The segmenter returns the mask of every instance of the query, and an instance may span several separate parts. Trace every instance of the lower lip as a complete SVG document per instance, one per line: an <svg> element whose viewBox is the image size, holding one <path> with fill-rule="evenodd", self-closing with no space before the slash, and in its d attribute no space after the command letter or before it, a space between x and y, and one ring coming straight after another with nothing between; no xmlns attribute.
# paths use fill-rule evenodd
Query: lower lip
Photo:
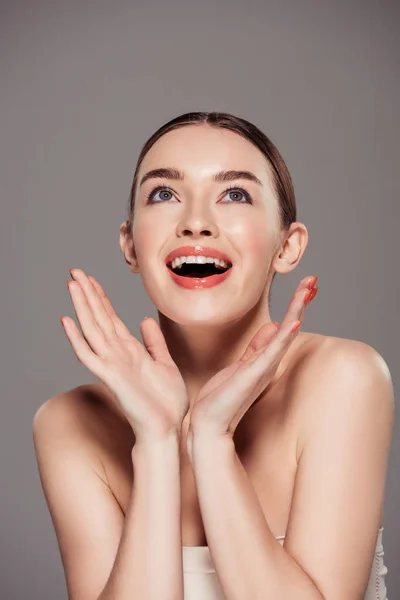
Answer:
<svg viewBox="0 0 400 600"><path fill-rule="evenodd" d="M231 267L226 271L220 274L217 274L202 278L190 277L184 277L175 273L169 268L167 268L172 278L176 283L182 287L189 289L203 289L212 287L221 283L228 277L231 272L233 267Z"/></svg>

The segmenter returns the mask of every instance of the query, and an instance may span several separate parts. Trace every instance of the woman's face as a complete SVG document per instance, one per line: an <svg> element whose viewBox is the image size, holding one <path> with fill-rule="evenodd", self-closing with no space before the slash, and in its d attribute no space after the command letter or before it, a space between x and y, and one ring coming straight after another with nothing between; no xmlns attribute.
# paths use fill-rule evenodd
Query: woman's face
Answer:
<svg viewBox="0 0 400 600"><path fill-rule="evenodd" d="M144 158L138 174L132 236L139 271L150 299L160 312L170 319L183 325L205 324L210 325L226 324L238 320L256 305L266 287L272 258L279 242L278 204L272 187L272 180L268 165L262 153L250 142L231 131L202 125L183 127L165 134L153 146ZM187 246L207 246L220 251L229 257L232 266L227 277L217 284L209 287L192 288L179 285L171 275L165 261L168 254L175 249ZM141 186L142 177L151 170L169 167L184 173L184 181L160 177L147 179ZM250 171L261 183L240 177L230 181L217 182L212 179L215 173L229 170Z"/></svg>

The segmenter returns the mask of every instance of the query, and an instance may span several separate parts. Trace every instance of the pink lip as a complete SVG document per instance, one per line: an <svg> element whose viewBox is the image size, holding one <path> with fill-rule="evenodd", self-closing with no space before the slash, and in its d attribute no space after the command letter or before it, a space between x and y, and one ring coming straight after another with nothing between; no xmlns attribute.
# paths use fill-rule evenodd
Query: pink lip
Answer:
<svg viewBox="0 0 400 600"><path fill-rule="evenodd" d="M228 270L220 274L217 274L202 278L186 277L177 274L168 267L168 271L174 281L179 285L187 289L203 289L212 287L221 283L228 277L232 270L232 266ZM170 264L177 257L190 255L212 257L218 258L226 261L232 265L232 261L227 255L217 250L216 248L196 245L197 246L191 246L187 245L176 249L169 253L165 260L166 265Z"/></svg>
<svg viewBox="0 0 400 600"><path fill-rule="evenodd" d="M168 272L176 283L182 287L189 289L200 289L209 288L214 286L220 283L226 279L232 271L232 267L226 271L220 274L213 275L203 278L188 277L184 277L175 273L172 269L168 268Z"/></svg>
<svg viewBox="0 0 400 600"><path fill-rule="evenodd" d="M232 265L232 261L227 255L213 247L203 246L198 245L194 246L187 245L175 249L167 255L165 259L165 263L168 264L172 262L176 258L182 256L186 256L190 255L199 256L213 257L221 259L226 261Z"/></svg>

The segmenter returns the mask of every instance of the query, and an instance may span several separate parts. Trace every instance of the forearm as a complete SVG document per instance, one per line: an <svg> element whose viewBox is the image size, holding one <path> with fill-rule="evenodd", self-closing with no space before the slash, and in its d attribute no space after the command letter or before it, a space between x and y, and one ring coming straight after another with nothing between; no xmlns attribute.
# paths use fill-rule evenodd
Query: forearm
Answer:
<svg viewBox="0 0 400 600"><path fill-rule="evenodd" d="M226 600L265 600L279 598L283 600L324 600L312 581L293 558L288 554L275 538L268 525L254 489L236 453L233 440L229 437L223 438L209 436L196 432L193 437L193 448L192 463L202 517L211 554Z"/></svg>
<svg viewBox="0 0 400 600"><path fill-rule="evenodd" d="M165 441L148 444L133 448L132 454L134 481L123 532L112 572L99 600L183 600L182 546L181 541L181 502L180 479L179 434Z"/></svg>

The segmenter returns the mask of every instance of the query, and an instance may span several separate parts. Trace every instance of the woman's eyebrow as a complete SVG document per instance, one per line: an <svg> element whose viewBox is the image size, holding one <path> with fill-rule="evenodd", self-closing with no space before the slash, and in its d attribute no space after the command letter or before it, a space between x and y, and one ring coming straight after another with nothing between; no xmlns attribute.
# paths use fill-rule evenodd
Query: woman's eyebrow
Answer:
<svg viewBox="0 0 400 600"><path fill-rule="evenodd" d="M261 180L254 174L252 172L244 170L224 170L213 174L213 181L218 182L218 183L232 181L238 179L244 179L255 182L260 186L263 187ZM182 181L186 178L183 172L175 168L165 167L167 168L160 168L151 170L142 176L139 186L140 189L144 182L151 178L163 178Z"/></svg>

